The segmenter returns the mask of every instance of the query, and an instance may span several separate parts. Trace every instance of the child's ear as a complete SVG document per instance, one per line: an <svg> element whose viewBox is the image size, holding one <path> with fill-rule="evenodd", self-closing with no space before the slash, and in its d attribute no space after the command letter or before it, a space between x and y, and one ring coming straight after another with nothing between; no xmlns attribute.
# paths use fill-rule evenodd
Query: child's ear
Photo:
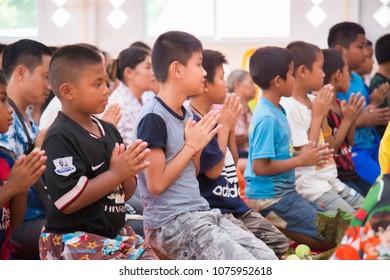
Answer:
<svg viewBox="0 0 390 280"><path fill-rule="evenodd" d="M336 45L335 48L337 50L343 55L341 56L346 56L346 51L348 50L344 47L340 45Z"/></svg>
<svg viewBox="0 0 390 280"><path fill-rule="evenodd" d="M295 71L295 75L293 76L297 77L298 76L304 78L306 74L307 73L305 73L307 69L304 65L300 65Z"/></svg>
<svg viewBox="0 0 390 280"><path fill-rule="evenodd" d="M169 70L172 75L173 76L180 79L182 77L181 74L182 69L181 68L181 64L177 61L173 61L175 62L172 62L169 68Z"/></svg>
<svg viewBox="0 0 390 280"><path fill-rule="evenodd" d="M337 82L341 79L342 72L341 71L343 70L339 69L337 70L336 71L333 75L333 76Z"/></svg>
<svg viewBox="0 0 390 280"><path fill-rule="evenodd" d="M209 93L210 92L209 85L208 81L206 80L204 83L204 91L205 93Z"/></svg>
<svg viewBox="0 0 390 280"><path fill-rule="evenodd" d="M276 87L277 88L279 88L281 84L281 80L282 80L280 76L278 75L272 80L271 80L270 84Z"/></svg>
<svg viewBox="0 0 390 280"><path fill-rule="evenodd" d="M73 95L73 86L71 84L67 83L63 83L60 87L60 92L61 98L64 98L66 100L73 100L74 96Z"/></svg>

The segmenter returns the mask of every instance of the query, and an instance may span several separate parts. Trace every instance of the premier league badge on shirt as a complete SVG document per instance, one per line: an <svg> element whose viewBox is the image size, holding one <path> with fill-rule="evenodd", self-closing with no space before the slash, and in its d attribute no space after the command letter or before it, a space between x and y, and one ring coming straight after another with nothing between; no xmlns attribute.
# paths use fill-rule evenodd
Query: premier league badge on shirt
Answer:
<svg viewBox="0 0 390 280"><path fill-rule="evenodd" d="M73 157L66 157L64 158L60 158L53 160L53 163L55 166L56 167L55 172L57 175L66 176L67 176L76 171L76 169L74 165L73 164Z"/></svg>

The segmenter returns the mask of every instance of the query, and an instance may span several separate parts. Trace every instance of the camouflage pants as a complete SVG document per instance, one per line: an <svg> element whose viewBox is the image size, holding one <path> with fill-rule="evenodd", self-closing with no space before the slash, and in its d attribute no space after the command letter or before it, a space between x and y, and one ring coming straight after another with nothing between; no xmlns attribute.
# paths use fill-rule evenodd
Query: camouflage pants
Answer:
<svg viewBox="0 0 390 280"><path fill-rule="evenodd" d="M146 242L166 256L172 259L179 259L184 260L188 259L221 260L234 260L277 259L275 253L262 241L257 238L251 233L233 224L227 219L223 217L219 209L213 209L209 211L187 212L179 215L174 219L161 227L157 229L145 229Z"/></svg>
<svg viewBox="0 0 390 280"><path fill-rule="evenodd" d="M253 233L256 237L264 242L268 247L272 249L279 258L287 252L289 245L288 241L285 235L281 232L265 218L259 213L253 210L250 210L242 214L224 214L225 217L234 224L242 228L243 229Z"/></svg>

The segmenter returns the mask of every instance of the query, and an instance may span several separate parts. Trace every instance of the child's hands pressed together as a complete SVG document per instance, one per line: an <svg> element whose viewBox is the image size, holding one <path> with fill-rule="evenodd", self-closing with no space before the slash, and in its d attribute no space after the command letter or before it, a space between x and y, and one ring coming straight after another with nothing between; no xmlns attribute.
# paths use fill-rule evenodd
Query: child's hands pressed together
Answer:
<svg viewBox="0 0 390 280"><path fill-rule="evenodd" d="M300 167L301 166L309 166L316 165L321 166L327 163L328 159L332 158L334 153L334 150L328 148L329 144L327 143L317 146L316 142L312 141L311 141L303 148L302 149L299 154L298 157L300 157L301 163Z"/></svg>
<svg viewBox="0 0 390 280"><path fill-rule="evenodd" d="M351 94L350 99L349 97L348 104L345 100L341 101L340 106L341 111L343 118L349 120L350 122L354 122L358 117L362 111L365 105L365 98L359 92L356 94Z"/></svg>
<svg viewBox="0 0 390 280"><path fill-rule="evenodd" d="M18 159L16 160L14 165L11 170L6 184L12 185L16 195L27 191L42 175L46 168L45 161L46 163L47 158L43 150L34 149L29 155L23 155Z"/></svg>
<svg viewBox="0 0 390 280"><path fill-rule="evenodd" d="M382 125L387 125L390 120L390 107L378 108L371 104L364 108L364 109L361 114L364 115L365 122L360 125L364 127Z"/></svg>
<svg viewBox="0 0 390 280"><path fill-rule="evenodd" d="M313 100L312 105L313 116L317 116L326 117L331 107L334 94L333 87L331 84L328 84L322 87L322 88L317 94L316 98Z"/></svg>
<svg viewBox="0 0 390 280"><path fill-rule="evenodd" d="M376 107L380 106L387 97L388 92L389 88L389 83L385 82L387 83L384 83L380 86L372 91L369 97L370 101L370 104Z"/></svg>
<svg viewBox="0 0 390 280"><path fill-rule="evenodd" d="M197 152L206 146L218 131L221 129L222 125L217 123L221 115L218 110L211 110L198 122L193 121L190 117L187 122L184 131L185 143L194 148Z"/></svg>
<svg viewBox="0 0 390 280"><path fill-rule="evenodd" d="M112 153L110 164L110 169L118 175L121 179L123 181L128 178L132 177L149 166L150 162L146 160L151 151L147 147L148 143L142 141L138 139L126 150L124 144L116 144Z"/></svg>
<svg viewBox="0 0 390 280"><path fill-rule="evenodd" d="M234 93L230 94L227 94L220 112L221 115L218 121L218 123L222 125L224 129L230 130L234 130L234 129L239 117L243 110L243 107L241 103L241 98Z"/></svg>

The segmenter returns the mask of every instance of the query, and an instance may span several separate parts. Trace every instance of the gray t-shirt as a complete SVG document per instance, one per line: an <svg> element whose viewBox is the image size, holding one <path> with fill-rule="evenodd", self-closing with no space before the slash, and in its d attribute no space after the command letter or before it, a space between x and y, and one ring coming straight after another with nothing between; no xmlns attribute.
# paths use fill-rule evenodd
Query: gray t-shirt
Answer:
<svg viewBox="0 0 390 280"><path fill-rule="evenodd" d="M193 161L191 159L179 176L165 191L158 195L154 195L149 192L146 185L145 172L140 172L138 176L138 185L140 193L144 206L144 227L152 229L156 229L167 223L180 214L191 211L205 211L210 209L208 203L200 194L195 168ZM190 110L182 106L183 117L173 112L160 98L156 97L141 109L137 119L134 131L133 140L138 139L148 142L150 148L159 147L164 150L166 158L166 163L168 163L180 152L184 145L184 128L187 120L192 114Z"/></svg>

